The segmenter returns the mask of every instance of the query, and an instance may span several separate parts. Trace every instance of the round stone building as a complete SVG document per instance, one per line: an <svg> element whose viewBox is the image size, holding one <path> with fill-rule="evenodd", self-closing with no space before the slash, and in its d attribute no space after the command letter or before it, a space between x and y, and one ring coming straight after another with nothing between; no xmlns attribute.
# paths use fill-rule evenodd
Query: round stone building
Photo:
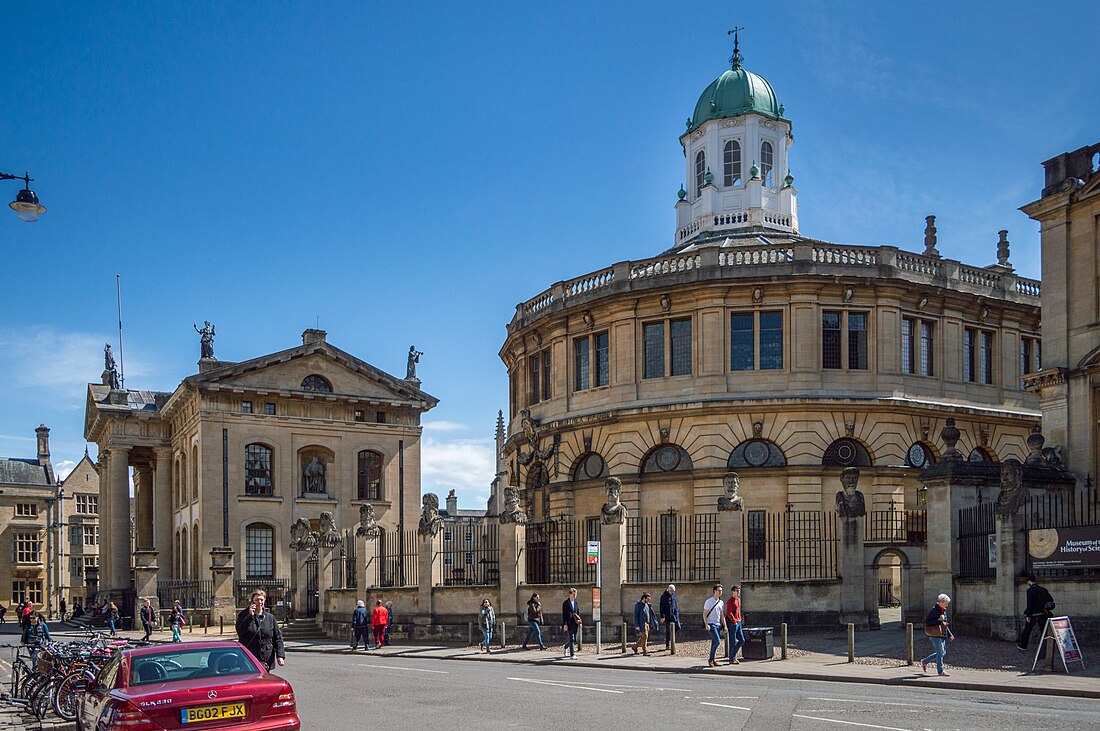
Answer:
<svg viewBox="0 0 1100 731"><path fill-rule="evenodd" d="M679 189L672 246L649 258L620 262L554 284L517 306L500 353L510 381L510 423L501 450L495 504L504 505L503 487L516 486L529 518L598 518L608 475L621 478L623 503L633 516L714 514L726 472L737 471L746 512L834 510L842 469L857 466L868 511L903 509L920 504L920 470L938 460L940 431L952 417L961 432L958 448L973 461L1026 457L1025 437L1040 420L1037 398L1022 388L1021 376L1040 369L1040 283L1016 275L1009 261L1007 232L970 248L998 253L994 265L968 265L939 255L934 217L926 219L922 244L908 249L827 242L802 235L789 156L793 144L792 123L769 82L744 68L736 48L729 68L703 91L679 140L684 152L686 185Z"/></svg>

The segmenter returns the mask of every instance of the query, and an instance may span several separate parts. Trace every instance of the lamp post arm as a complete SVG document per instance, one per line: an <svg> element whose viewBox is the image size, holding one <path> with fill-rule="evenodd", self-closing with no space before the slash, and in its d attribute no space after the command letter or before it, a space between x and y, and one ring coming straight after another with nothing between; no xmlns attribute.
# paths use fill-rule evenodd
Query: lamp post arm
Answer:
<svg viewBox="0 0 1100 731"><path fill-rule="evenodd" d="M23 180L29 189L29 183L34 179L29 177L29 172L22 176L0 172L0 180Z"/></svg>

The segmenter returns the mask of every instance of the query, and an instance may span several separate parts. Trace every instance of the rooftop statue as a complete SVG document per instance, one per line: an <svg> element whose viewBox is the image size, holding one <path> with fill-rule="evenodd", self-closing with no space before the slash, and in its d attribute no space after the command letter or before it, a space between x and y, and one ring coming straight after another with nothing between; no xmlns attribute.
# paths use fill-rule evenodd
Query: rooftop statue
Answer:
<svg viewBox="0 0 1100 731"><path fill-rule="evenodd" d="M105 366L101 377L103 385L107 385L113 390L118 390L120 387L120 381L118 368L114 358L111 345L106 343L104 349L104 358Z"/></svg>
<svg viewBox="0 0 1100 731"><path fill-rule="evenodd" d="M204 328L200 329L193 323L194 330L201 335L200 342L201 358L206 359L215 360L213 345L213 341L215 334L215 327L208 321L204 321Z"/></svg>
<svg viewBox="0 0 1100 731"><path fill-rule="evenodd" d="M425 354L421 351L417 351L414 345L409 347L409 352L407 358L407 371L406 380L413 381L417 380L416 369L420 357Z"/></svg>

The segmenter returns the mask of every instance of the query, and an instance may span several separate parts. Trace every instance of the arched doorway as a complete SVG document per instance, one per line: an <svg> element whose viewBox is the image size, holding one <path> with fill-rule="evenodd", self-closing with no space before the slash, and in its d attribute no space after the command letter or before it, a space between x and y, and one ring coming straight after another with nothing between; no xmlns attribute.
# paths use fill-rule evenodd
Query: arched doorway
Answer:
<svg viewBox="0 0 1100 731"><path fill-rule="evenodd" d="M915 563L919 563L919 558L909 556L904 548L896 547L889 547L883 549L876 554L871 564L867 589L874 592L874 602L869 604L875 607L875 613L871 618L870 626L885 629L903 629L905 621L912 621L914 611L921 612L917 605L922 589L918 585L920 577L914 575L913 568Z"/></svg>

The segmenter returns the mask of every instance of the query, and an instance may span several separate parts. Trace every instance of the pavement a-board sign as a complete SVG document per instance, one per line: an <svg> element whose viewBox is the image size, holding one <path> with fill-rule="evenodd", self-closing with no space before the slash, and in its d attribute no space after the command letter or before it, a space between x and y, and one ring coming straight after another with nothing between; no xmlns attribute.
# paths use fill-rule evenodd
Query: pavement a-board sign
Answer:
<svg viewBox="0 0 1100 731"><path fill-rule="evenodd" d="M1032 668L1034 670L1047 639L1053 639L1057 647L1065 669L1069 673L1068 663L1073 662L1080 663L1083 670L1084 668L1083 653L1076 639L1070 618L1066 616L1048 618L1038 646Z"/></svg>

